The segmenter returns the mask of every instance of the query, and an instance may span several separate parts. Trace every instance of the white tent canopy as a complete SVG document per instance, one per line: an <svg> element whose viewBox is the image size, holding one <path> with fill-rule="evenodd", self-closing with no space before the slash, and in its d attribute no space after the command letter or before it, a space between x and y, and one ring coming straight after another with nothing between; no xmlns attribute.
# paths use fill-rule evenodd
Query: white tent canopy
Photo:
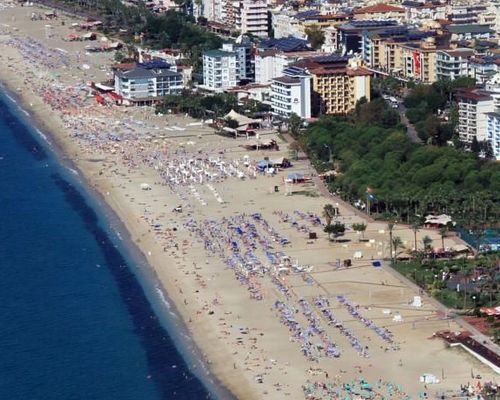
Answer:
<svg viewBox="0 0 500 400"><path fill-rule="evenodd" d="M446 214L442 214L437 216L433 215L427 215L425 218L425 224L430 224L441 225L445 226L449 223L453 223L452 218Z"/></svg>
<svg viewBox="0 0 500 400"><path fill-rule="evenodd" d="M259 119L252 119L240 114L233 110L232 110L227 114L226 114L224 118L230 118L237 121L238 123L238 127L241 127L247 125L251 123L261 122L261 120Z"/></svg>

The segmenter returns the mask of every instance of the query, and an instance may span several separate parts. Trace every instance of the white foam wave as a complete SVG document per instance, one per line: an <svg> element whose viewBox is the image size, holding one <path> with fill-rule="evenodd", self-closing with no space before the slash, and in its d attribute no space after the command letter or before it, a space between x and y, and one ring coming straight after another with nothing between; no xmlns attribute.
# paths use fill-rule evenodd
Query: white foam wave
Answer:
<svg viewBox="0 0 500 400"><path fill-rule="evenodd" d="M116 235L120 241L123 241L123 239L120 232L116 229L114 229L114 231Z"/></svg>
<svg viewBox="0 0 500 400"><path fill-rule="evenodd" d="M35 128L35 130L40 137L44 139L45 142L50 144L50 143L47 136L39 129L37 128Z"/></svg>
<svg viewBox="0 0 500 400"><path fill-rule="evenodd" d="M78 171L72 168L68 167L67 168L72 174L77 176L79 175Z"/></svg>
<svg viewBox="0 0 500 400"><path fill-rule="evenodd" d="M171 310L171 305L167 299L166 298L164 292L159 288L161 287L156 286L155 289L157 292L160 298L163 303L167 308L169 310L169 314L173 316L174 317L178 318L176 314Z"/></svg>
<svg viewBox="0 0 500 400"><path fill-rule="evenodd" d="M8 94L6 92L5 96L15 104L17 104L17 101L12 97Z"/></svg>

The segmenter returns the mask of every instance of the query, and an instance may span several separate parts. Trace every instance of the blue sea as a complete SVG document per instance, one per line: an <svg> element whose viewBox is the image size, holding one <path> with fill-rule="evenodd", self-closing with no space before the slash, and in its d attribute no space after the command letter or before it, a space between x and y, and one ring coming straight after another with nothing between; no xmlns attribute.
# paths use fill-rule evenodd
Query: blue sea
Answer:
<svg viewBox="0 0 500 400"><path fill-rule="evenodd" d="M182 335L173 311L169 310L156 291L154 276L112 229L119 225L99 205L99 200L87 193L77 174L62 164L47 142L0 89L0 399L19 400L119 400L198 399L227 398L212 387L208 379L199 380L207 374Z"/></svg>

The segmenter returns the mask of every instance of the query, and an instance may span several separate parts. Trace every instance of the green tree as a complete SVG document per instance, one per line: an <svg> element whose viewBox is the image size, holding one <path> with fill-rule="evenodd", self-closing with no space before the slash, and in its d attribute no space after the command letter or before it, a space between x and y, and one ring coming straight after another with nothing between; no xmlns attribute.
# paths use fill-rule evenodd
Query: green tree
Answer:
<svg viewBox="0 0 500 400"><path fill-rule="evenodd" d="M445 237L446 238L448 232L448 228L445 226L443 226L439 228L439 232L441 239L442 247L443 252L445 248L444 242Z"/></svg>
<svg viewBox="0 0 500 400"><path fill-rule="evenodd" d="M398 236L396 236L392 238L392 246L394 250L394 258L397 259L397 249L401 247L403 243L401 238Z"/></svg>
<svg viewBox="0 0 500 400"><path fill-rule="evenodd" d="M295 113L291 113L291 114L288 120L288 129L290 133L294 136L298 136L300 132L300 129L302 122L301 118Z"/></svg>
<svg viewBox="0 0 500 400"><path fill-rule="evenodd" d="M301 147L299 142L298 141L294 141L289 145L289 149L291 156L295 161L298 160L298 155L301 150Z"/></svg>
<svg viewBox="0 0 500 400"><path fill-rule="evenodd" d="M474 136L472 141L471 144L470 148L473 153L478 154L480 153L481 149L481 147L478 141L476 136Z"/></svg>
<svg viewBox="0 0 500 400"><path fill-rule="evenodd" d="M414 251L418 251L417 240L417 234L422 226L421 222L418 220L417 220L412 223L411 228L413 232L414 236Z"/></svg>
<svg viewBox="0 0 500 400"><path fill-rule="evenodd" d="M364 241L364 232L366 231L367 227L367 225L363 223L355 223L353 224L352 225L352 229L357 232L360 233L361 233L361 237Z"/></svg>
<svg viewBox="0 0 500 400"><path fill-rule="evenodd" d="M239 125L238 121L235 120L235 119L228 117L224 120L226 126L233 129L237 129Z"/></svg>
<svg viewBox="0 0 500 400"><path fill-rule="evenodd" d="M432 243L433 241L431 237L427 235L422 238L422 240L423 246L425 251L427 251L431 250Z"/></svg>
<svg viewBox="0 0 500 400"><path fill-rule="evenodd" d="M333 224L326 225L324 229L324 232L328 234L329 238L334 240L345 232L345 225L341 223L337 222Z"/></svg>
<svg viewBox="0 0 500 400"><path fill-rule="evenodd" d="M324 33L319 25L315 24L314 24L307 27L306 26L305 32L307 36L307 38L312 47L317 50L321 48L325 41L325 37Z"/></svg>
<svg viewBox="0 0 500 400"><path fill-rule="evenodd" d="M323 208L322 216L325 218L326 224L327 226L330 225L335 214L335 208L330 204L326 204Z"/></svg>
<svg viewBox="0 0 500 400"><path fill-rule="evenodd" d="M389 234L389 238L390 256L393 266L395 259L394 261L393 248L393 232L395 225L395 223L393 222L389 222L387 226L388 228Z"/></svg>

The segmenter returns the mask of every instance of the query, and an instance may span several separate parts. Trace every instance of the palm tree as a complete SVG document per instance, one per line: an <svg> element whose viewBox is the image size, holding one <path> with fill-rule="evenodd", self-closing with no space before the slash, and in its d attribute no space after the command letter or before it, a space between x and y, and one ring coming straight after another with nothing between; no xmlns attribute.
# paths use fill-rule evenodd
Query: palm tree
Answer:
<svg viewBox="0 0 500 400"><path fill-rule="evenodd" d="M445 247L444 244L444 240L447 234L448 230L449 229L445 226L441 226L439 230L439 233L441 237L442 247L443 252Z"/></svg>
<svg viewBox="0 0 500 400"><path fill-rule="evenodd" d="M392 240L392 246L394 250L394 258L398 257L397 256L397 249L402 246L403 243L401 238L399 236L395 236Z"/></svg>
<svg viewBox="0 0 500 400"><path fill-rule="evenodd" d="M412 223L411 228L414 234L414 250L416 253L418 249L417 242L417 234L422 225L421 225L420 221L416 221Z"/></svg>
<svg viewBox="0 0 500 400"><path fill-rule="evenodd" d="M332 220L335 213L335 210L332 204L326 204L323 209L323 211L322 215L325 219L327 227L329 225L331 225Z"/></svg>
<svg viewBox="0 0 500 400"><path fill-rule="evenodd" d="M393 250L393 239L392 234L393 236L393 231L395 224L394 222L389 222L388 224L389 236L390 254L391 259L392 263L394 263Z"/></svg>
<svg viewBox="0 0 500 400"><path fill-rule="evenodd" d="M433 239L429 236L427 235L422 238L422 241L424 248L425 251L429 250L431 247L431 243L432 245Z"/></svg>

